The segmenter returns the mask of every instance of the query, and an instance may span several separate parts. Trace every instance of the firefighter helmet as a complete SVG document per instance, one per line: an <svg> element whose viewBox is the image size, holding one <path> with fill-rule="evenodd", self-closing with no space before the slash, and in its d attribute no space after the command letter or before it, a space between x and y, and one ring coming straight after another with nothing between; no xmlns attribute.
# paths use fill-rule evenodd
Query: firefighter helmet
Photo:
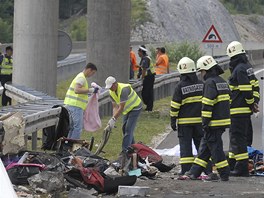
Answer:
<svg viewBox="0 0 264 198"><path fill-rule="evenodd" d="M231 58L236 55L241 54L242 54L246 53L241 43L237 41L235 41L231 42L227 47L227 50L226 51L227 55Z"/></svg>
<svg viewBox="0 0 264 198"><path fill-rule="evenodd" d="M177 66L177 68L180 73L180 74L184 74L196 72L195 62L191 59L187 57L183 57L179 62Z"/></svg>
<svg viewBox="0 0 264 198"><path fill-rule="evenodd" d="M203 70L208 70L214 66L218 64L217 63L213 57L211 56L205 55L207 56L202 56L202 57L198 59L197 64L197 69L198 71Z"/></svg>

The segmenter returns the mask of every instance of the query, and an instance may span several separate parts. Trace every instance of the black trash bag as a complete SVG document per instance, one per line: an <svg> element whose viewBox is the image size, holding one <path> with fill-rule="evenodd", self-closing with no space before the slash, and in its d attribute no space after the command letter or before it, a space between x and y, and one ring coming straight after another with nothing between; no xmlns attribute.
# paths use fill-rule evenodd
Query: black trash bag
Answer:
<svg viewBox="0 0 264 198"><path fill-rule="evenodd" d="M54 171L64 171L65 167L64 162L54 154L51 154L39 152L29 152L29 156L27 160L27 163L42 164L46 165L45 166L45 170Z"/></svg>
<svg viewBox="0 0 264 198"><path fill-rule="evenodd" d="M69 115L68 111L64 106L60 105L56 105L51 108L54 108L60 107L62 108L61 112L59 116L59 121L57 125L58 126L51 126L43 129L43 133L46 138L45 137L45 142L43 142L42 149L47 150L56 150L57 148L57 140L62 137L67 137L69 132Z"/></svg>

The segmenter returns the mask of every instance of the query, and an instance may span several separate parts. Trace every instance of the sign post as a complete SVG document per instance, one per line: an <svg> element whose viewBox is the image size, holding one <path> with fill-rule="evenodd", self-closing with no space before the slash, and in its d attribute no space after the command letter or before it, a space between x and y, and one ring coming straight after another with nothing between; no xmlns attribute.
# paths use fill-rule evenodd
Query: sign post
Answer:
<svg viewBox="0 0 264 198"><path fill-rule="evenodd" d="M221 43L223 42L218 32L214 26L215 25L212 25L207 32L202 41L204 44L205 42L205 48L211 48L212 52L212 56L213 56L214 50L214 48L219 48L221 47Z"/></svg>

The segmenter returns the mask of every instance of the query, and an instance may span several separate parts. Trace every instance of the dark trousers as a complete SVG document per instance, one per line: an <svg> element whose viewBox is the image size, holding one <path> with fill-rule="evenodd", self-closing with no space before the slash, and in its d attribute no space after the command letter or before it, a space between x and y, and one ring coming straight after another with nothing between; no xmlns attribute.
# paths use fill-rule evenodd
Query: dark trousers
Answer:
<svg viewBox="0 0 264 198"><path fill-rule="evenodd" d="M134 72L131 64L130 67L130 75L129 79L134 79Z"/></svg>
<svg viewBox="0 0 264 198"><path fill-rule="evenodd" d="M235 156L240 154L247 153L247 133L249 126L250 121L250 117L249 116L247 117L231 118L230 136L230 152L232 152Z"/></svg>
<svg viewBox="0 0 264 198"><path fill-rule="evenodd" d="M180 158L181 170L181 174L183 174L188 171L189 171L192 165L194 159L193 156L192 147L192 139L193 141L197 151L199 150L200 143L204 133L202 129L202 125L194 125L186 126L178 125L178 135L180 147L180 154L181 160ZM192 158L193 158L193 160L191 159Z"/></svg>
<svg viewBox="0 0 264 198"><path fill-rule="evenodd" d="M11 98L7 96L6 95L5 93L6 91L5 87L2 95L2 106L7 106L8 104L11 105ZM1 84L4 88L5 83L9 81L12 81L12 75L0 75L0 78Z"/></svg>
<svg viewBox="0 0 264 198"><path fill-rule="evenodd" d="M247 117L243 117L231 118L230 137L230 153L234 154L233 155L233 158L236 162L234 169L234 170L238 169L235 167L239 167L240 170L241 168L241 172L247 172L247 165L248 157L247 148L248 140L247 136L248 134L248 130L250 127L250 122L251 124L250 116L245 116Z"/></svg>
<svg viewBox="0 0 264 198"><path fill-rule="evenodd" d="M221 178L228 177L230 173L230 171L223 148L222 135L224 131L224 129L208 129L204 134L203 139L202 137L201 143L199 149L198 156L193 165L190 171L191 173L192 174L196 177L200 176L205 167L201 166L195 162L201 161L201 163L207 162L208 163L211 156L213 161L216 165Z"/></svg>
<svg viewBox="0 0 264 198"><path fill-rule="evenodd" d="M145 76L145 78L143 80L142 97L143 103L147 106L146 109L147 111L151 111L153 110L154 94L153 88L155 79L155 75L150 74L150 75Z"/></svg>
<svg viewBox="0 0 264 198"><path fill-rule="evenodd" d="M247 133L247 146L251 146L253 142L253 130L252 123L251 119L249 119L249 123Z"/></svg>

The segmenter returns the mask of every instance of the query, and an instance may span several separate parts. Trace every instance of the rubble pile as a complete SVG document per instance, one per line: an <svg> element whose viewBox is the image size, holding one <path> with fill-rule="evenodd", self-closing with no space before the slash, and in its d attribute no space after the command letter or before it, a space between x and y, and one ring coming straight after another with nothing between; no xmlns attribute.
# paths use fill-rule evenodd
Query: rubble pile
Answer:
<svg viewBox="0 0 264 198"><path fill-rule="evenodd" d="M166 172L171 170L175 165L166 165L162 163L162 158L150 148L141 143L133 144L128 152L122 152L117 160L112 162L99 156L94 154L89 150L89 146L86 141L63 138L58 148L54 153L27 151L21 151L16 154L10 154L2 155L2 160L8 175L14 186L16 192L19 197L39 197L43 194L52 197L58 197L61 195L66 195L69 197L77 197L85 194L86 197L101 194L110 194L117 193L119 187L124 186L120 189L130 186L134 185L138 177L149 178L153 179L158 176L158 172Z"/></svg>

